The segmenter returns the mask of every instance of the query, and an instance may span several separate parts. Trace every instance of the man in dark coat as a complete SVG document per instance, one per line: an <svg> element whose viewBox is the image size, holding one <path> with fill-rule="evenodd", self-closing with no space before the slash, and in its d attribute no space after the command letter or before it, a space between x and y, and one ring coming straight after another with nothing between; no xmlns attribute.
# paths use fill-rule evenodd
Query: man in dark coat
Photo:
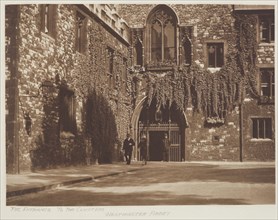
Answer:
<svg viewBox="0 0 278 220"><path fill-rule="evenodd" d="M162 141L163 151L163 161L164 161L168 162L169 160L169 156L170 142L168 138L168 134L166 133L165 132L164 137Z"/></svg>
<svg viewBox="0 0 278 220"><path fill-rule="evenodd" d="M133 146L135 146L135 142L134 141L130 136L130 134L127 134L127 138L124 140L123 147L124 152L125 150L125 155L126 161L128 165L131 163L132 152L133 150Z"/></svg>
<svg viewBox="0 0 278 220"><path fill-rule="evenodd" d="M144 164L146 165L147 163L147 141L146 136L143 136L138 146L138 147L140 150L140 156L143 163Z"/></svg>

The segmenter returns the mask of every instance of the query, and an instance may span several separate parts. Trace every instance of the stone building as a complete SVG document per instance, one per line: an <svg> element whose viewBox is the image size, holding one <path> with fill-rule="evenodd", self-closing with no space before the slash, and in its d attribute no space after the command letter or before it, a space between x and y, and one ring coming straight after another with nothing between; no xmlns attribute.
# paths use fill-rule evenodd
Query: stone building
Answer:
<svg viewBox="0 0 278 220"><path fill-rule="evenodd" d="M33 5L5 5L6 77L6 144L7 172L14 173L34 167L46 167L66 164L85 163L86 158L108 162L120 159L120 149L127 132L131 133L136 143L133 153L134 160L141 160L137 145L142 135L147 135L149 161L162 161L162 139L167 132L170 140L169 161L209 160L236 161L254 161L275 160L274 85L274 5L255 6L249 5L183 4L163 5L141 4L50 5L33 4Z"/></svg>

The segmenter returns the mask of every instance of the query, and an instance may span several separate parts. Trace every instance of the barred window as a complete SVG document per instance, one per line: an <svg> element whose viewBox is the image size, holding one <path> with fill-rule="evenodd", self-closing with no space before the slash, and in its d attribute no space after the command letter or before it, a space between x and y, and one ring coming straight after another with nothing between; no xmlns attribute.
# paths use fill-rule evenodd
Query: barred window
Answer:
<svg viewBox="0 0 278 220"><path fill-rule="evenodd" d="M272 123L271 118L252 118L252 138L257 139L272 139Z"/></svg>

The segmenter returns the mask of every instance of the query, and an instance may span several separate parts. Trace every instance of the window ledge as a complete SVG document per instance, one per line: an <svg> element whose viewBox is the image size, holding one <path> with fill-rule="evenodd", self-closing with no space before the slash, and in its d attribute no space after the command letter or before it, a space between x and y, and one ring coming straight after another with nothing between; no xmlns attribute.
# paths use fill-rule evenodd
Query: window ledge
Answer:
<svg viewBox="0 0 278 220"><path fill-rule="evenodd" d="M259 46L275 46L275 42L263 42L259 43L258 47Z"/></svg>
<svg viewBox="0 0 278 220"><path fill-rule="evenodd" d="M46 38L54 42L55 42L55 38L52 36L43 32L41 32L41 36L44 38Z"/></svg>
<svg viewBox="0 0 278 220"><path fill-rule="evenodd" d="M274 104L274 97L262 96L260 96L259 100L259 104Z"/></svg>
<svg viewBox="0 0 278 220"><path fill-rule="evenodd" d="M147 70L152 71L160 71L169 70L173 70L173 67L171 66L167 66L161 67L157 66L154 66L150 67L146 67Z"/></svg>
<svg viewBox="0 0 278 220"><path fill-rule="evenodd" d="M209 67L210 68L206 68L212 73L214 73L220 70L221 68L222 67L217 67L213 68Z"/></svg>
<svg viewBox="0 0 278 220"><path fill-rule="evenodd" d="M264 139L260 138L256 139L258 138L251 138L250 141L253 142L272 142L272 139L266 138Z"/></svg>

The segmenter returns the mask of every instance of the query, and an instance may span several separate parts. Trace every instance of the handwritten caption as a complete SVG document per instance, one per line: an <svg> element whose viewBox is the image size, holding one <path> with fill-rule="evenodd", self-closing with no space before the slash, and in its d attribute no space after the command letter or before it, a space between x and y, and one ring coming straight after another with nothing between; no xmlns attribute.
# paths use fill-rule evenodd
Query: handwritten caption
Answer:
<svg viewBox="0 0 278 220"><path fill-rule="evenodd" d="M78 207L74 208L70 207L57 207L53 208L43 207L11 207L11 211L14 212L40 212L44 213L59 212L104 212L105 209L104 208L86 207Z"/></svg>
<svg viewBox="0 0 278 220"><path fill-rule="evenodd" d="M107 217L165 217L170 216L171 212L169 211L148 210L144 211L112 211L108 209L110 208L96 207L57 207L53 208L45 207L11 207L11 211L17 213L27 212L36 213L50 213L54 212L63 213L84 212L94 212L94 213L98 212Z"/></svg>

